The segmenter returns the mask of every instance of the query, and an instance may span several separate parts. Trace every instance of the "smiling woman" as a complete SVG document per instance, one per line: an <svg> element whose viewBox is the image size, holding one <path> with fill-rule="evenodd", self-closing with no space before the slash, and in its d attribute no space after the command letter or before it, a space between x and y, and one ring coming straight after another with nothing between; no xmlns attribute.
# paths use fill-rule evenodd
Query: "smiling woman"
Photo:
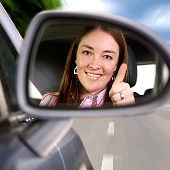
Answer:
<svg viewBox="0 0 170 170"><path fill-rule="evenodd" d="M124 105L131 104L135 103L134 95L130 87L126 82L127 78L127 71L128 57L126 44L125 39L122 33L119 29L106 25L89 25L84 28L73 43L69 52L65 69L59 93L55 92L46 93L43 98L40 104L42 106L56 106L57 103L65 103L74 105L78 107L84 108L95 107L99 107L105 104L111 103L114 105Z"/></svg>

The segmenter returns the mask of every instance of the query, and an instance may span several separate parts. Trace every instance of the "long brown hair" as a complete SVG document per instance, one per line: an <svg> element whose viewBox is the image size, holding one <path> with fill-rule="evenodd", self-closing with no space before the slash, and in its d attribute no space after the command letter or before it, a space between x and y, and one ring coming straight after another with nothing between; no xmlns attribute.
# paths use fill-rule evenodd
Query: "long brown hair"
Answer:
<svg viewBox="0 0 170 170"><path fill-rule="evenodd" d="M126 44L125 39L122 32L117 28L114 28L114 27L107 24L98 24L94 25L89 25L84 28L73 43L70 49L67 60L61 84L57 103L73 103L78 106L80 102L80 98L82 87L77 75L74 74L74 68L76 67L76 63L75 63L77 51L79 45L84 36L93 31L97 29L99 29L109 34L114 38L117 43L119 47L119 56L117 68L114 74L115 74L115 78L116 76L120 67L122 63L124 63L128 65L128 57ZM111 100L109 96L109 91L112 85L114 80L110 80L107 85L107 89L104 102L111 102ZM127 72L125 77L126 77L124 81L126 81L127 76Z"/></svg>

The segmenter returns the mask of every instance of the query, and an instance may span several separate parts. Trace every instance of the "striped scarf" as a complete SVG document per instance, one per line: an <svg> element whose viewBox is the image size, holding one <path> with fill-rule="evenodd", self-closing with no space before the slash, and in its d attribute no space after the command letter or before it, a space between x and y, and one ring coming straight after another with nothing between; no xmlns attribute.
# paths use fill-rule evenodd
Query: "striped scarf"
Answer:
<svg viewBox="0 0 170 170"><path fill-rule="evenodd" d="M100 107L102 106L104 102L104 98L106 93L106 88L98 94L96 95L89 95L88 97L84 98L84 99L80 104L78 108L87 108L96 107ZM56 105L59 93L57 92L47 92L43 97L40 103L40 106L44 106L53 107Z"/></svg>

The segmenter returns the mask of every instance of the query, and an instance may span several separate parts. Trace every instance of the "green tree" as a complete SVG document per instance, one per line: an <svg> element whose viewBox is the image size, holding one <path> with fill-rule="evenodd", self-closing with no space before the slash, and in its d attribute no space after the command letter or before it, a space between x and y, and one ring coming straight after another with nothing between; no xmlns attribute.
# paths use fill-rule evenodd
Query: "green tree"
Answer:
<svg viewBox="0 0 170 170"><path fill-rule="evenodd" d="M14 23L23 38L25 34L25 32L32 18L39 12L43 10L57 9L61 9L62 7L62 5L61 0L2 0L0 1Z"/></svg>

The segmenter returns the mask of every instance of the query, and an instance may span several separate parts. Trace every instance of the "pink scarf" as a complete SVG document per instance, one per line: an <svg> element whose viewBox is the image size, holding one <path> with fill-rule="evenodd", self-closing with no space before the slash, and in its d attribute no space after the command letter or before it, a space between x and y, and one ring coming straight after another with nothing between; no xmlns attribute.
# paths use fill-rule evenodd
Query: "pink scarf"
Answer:
<svg viewBox="0 0 170 170"><path fill-rule="evenodd" d="M106 88L98 94L96 95L90 95L83 100L80 104L78 108L87 108L96 107L100 107L102 106L104 102L104 98L106 93ZM58 96L59 93L57 92L47 92L43 97L40 103L40 106L44 106L53 107L55 106L57 102Z"/></svg>
<svg viewBox="0 0 170 170"><path fill-rule="evenodd" d="M104 98L106 93L106 88L98 94L96 95L89 95L88 97L84 98L84 99L80 104L78 108L87 108L96 107L100 107L102 106L104 102Z"/></svg>

